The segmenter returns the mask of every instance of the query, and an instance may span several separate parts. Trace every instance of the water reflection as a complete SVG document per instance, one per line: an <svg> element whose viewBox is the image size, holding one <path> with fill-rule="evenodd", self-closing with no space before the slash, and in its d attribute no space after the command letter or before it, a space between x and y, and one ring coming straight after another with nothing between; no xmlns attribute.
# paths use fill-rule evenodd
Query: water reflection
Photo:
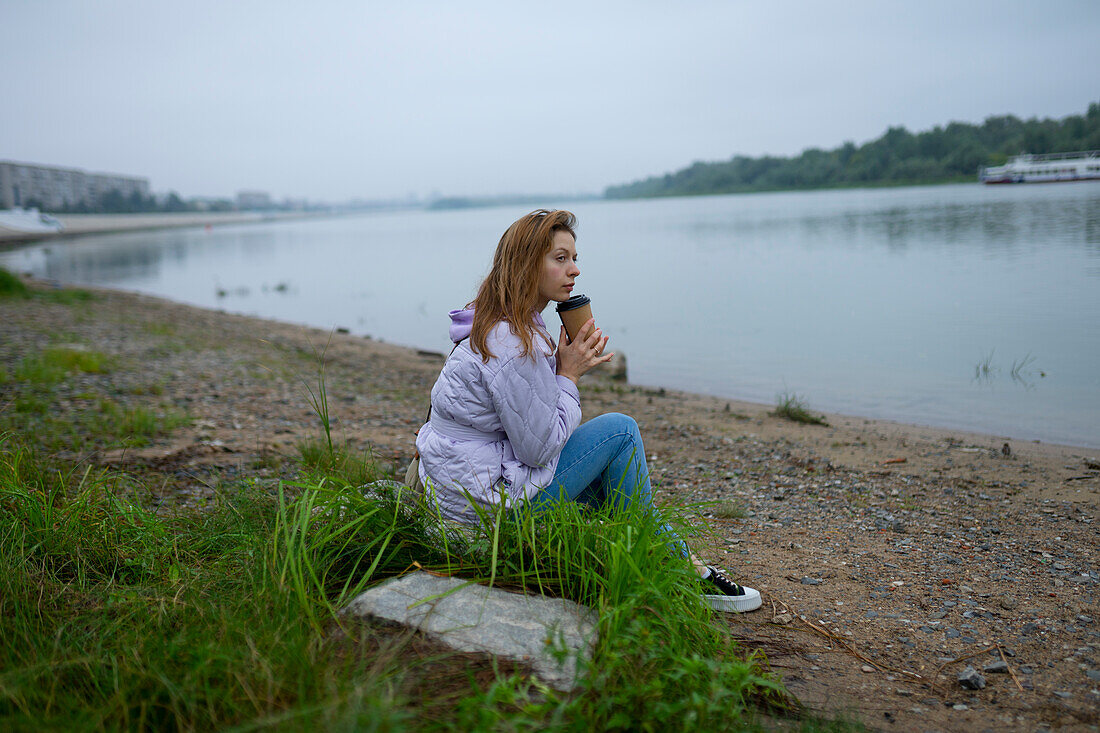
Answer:
<svg viewBox="0 0 1100 733"><path fill-rule="evenodd" d="M157 232L154 237L149 233L122 235L103 235L48 245L43 245L36 249L10 253L11 259L39 276L66 282L109 285L146 277L161 271L167 263L179 264L194 256L192 242L187 236L176 232Z"/></svg>
<svg viewBox="0 0 1100 733"><path fill-rule="evenodd" d="M978 386L991 387L1006 374L1012 386L1028 390L1035 390L1041 380L1046 379L1047 375L1044 369L1040 368L1038 358L1029 352L1021 357L1012 359L1010 364L1002 369L1001 360L995 356L995 349L975 362L972 382Z"/></svg>
<svg viewBox="0 0 1100 733"><path fill-rule="evenodd" d="M1100 201L1095 200L1088 202L1085 206L1085 240L1088 244L1093 245L1094 250L1100 246Z"/></svg>
<svg viewBox="0 0 1100 733"><path fill-rule="evenodd" d="M1085 184L1071 195L1005 199L991 198L986 190L973 187L942 187L946 189L960 189L962 202L949 195L914 202L898 201L898 192L818 192L811 194L784 194L780 196L822 196L823 203L807 199L787 208L778 208L761 196L745 196L740 203L703 213L683 230L702 249L720 248L738 243L797 242L806 247L833 246L836 241L845 241L850 245L883 246L900 253L911 247L977 246L994 252L1011 252L1054 244L1067 245L1082 241L1094 243L1100 235L1100 201L1096 185ZM830 201L846 195L849 201ZM834 210L828 203L842 204Z"/></svg>

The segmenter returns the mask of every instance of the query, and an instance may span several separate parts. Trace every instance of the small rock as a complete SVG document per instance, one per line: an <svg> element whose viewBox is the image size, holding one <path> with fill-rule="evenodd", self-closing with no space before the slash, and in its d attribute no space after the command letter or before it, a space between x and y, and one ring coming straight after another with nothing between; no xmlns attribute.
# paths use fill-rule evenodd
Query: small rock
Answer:
<svg viewBox="0 0 1100 733"><path fill-rule="evenodd" d="M801 578L801 584L808 585L819 585L823 583L823 579L818 578L814 578L807 576Z"/></svg>
<svg viewBox="0 0 1100 733"><path fill-rule="evenodd" d="M865 614L865 618L872 619L878 617L878 612L873 610L868 610Z"/></svg>
<svg viewBox="0 0 1100 733"><path fill-rule="evenodd" d="M952 709L958 711L965 711L969 709L968 706L962 703L957 703L952 706Z"/></svg>
<svg viewBox="0 0 1100 733"><path fill-rule="evenodd" d="M772 623L781 625L790 624L793 620L793 616L788 613L785 612L777 614L772 620Z"/></svg>
<svg viewBox="0 0 1100 733"><path fill-rule="evenodd" d="M861 667L861 671L865 673L872 673L876 670L875 669L869 665L862 665Z"/></svg>
<svg viewBox="0 0 1100 733"><path fill-rule="evenodd" d="M983 689L986 685L985 678L971 666L967 666L958 676L958 680L961 686L967 689L978 690Z"/></svg>
<svg viewBox="0 0 1100 733"><path fill-rule="evenodd" d="M1008 666L1006 662L1002 660L998 660L988 664L983 667L983 672L988 673L1008 673Z"/></svg>
<svg viewBox="0 0 1100 733"><path fill-rule="evenodd" d="M1062 699L1068 699L1072 698L1072 693L1064 691L1054 691L1052 694Z"/></svg>
<svg viewBox="0 0 1100 733"><path fill-rule="evenodd" d="M1100 682L1100 670L1086 670L1086 676L1089 680L1096 681Z"/></svg>
<svg viewBox="0 0 1100 733"><path fill-rule="evenodd" d="M1075 619L1080 622L1085 624L1092 623L1093 619L1092 617L1085 614L1079 614Z"/></svg>

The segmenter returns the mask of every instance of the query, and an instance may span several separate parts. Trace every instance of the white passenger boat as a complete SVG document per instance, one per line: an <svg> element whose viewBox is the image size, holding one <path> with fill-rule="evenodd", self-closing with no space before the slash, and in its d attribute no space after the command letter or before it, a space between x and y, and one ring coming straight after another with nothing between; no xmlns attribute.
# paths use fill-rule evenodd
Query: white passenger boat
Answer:
<svg viewBox="0 0 1100 733"><path fill-rule="evenodd" d="M1006 165L986 167L979 170L979 181L988 184L1011 183L1036 183L1093 180L1100 180L1100 150L1049 154L1021 155L1010 158Z"/></svg>
<svg viewBox="0 0 1100 733"><path fill-rule="evenodd" d="M14 208L16 209L0 210L0 234L47 234L61 232L63 228L62 224L55 217L39 212L38 208Z"/></svg>

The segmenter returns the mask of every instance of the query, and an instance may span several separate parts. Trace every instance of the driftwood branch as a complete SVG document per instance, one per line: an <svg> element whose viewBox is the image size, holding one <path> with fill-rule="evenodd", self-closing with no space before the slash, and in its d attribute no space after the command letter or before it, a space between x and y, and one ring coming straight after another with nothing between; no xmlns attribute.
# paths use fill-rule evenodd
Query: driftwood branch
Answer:
<svg viewBox="0 0 1100 733"><path fill-rule="evenodd" d="M813 631L837 643L843 647L853 656L878 670L906 676L917 681L925 681L922 676L914 672L891 668L875 660L869 658L843 639L824 628L813 623L801 615L792 612L785 602L778 601L784 607L784 612L799 620ZM773 611L775 605L773 600Z"/></svg>

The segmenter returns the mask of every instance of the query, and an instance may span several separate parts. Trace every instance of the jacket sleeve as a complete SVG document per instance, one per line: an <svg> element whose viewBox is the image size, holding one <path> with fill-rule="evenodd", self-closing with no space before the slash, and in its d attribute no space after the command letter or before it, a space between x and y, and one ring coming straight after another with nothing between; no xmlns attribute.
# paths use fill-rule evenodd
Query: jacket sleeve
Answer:
<svg viewBox="0 0 1100 733"><path fill-rule="evenodd" d="M544 359L513 355L499 370L489 384L489 390L496 410L516 458L528 466L542 467L558 456L570 436L579 424L581 417L579 394L577 387L571 380L555 375Z"/></svg>

